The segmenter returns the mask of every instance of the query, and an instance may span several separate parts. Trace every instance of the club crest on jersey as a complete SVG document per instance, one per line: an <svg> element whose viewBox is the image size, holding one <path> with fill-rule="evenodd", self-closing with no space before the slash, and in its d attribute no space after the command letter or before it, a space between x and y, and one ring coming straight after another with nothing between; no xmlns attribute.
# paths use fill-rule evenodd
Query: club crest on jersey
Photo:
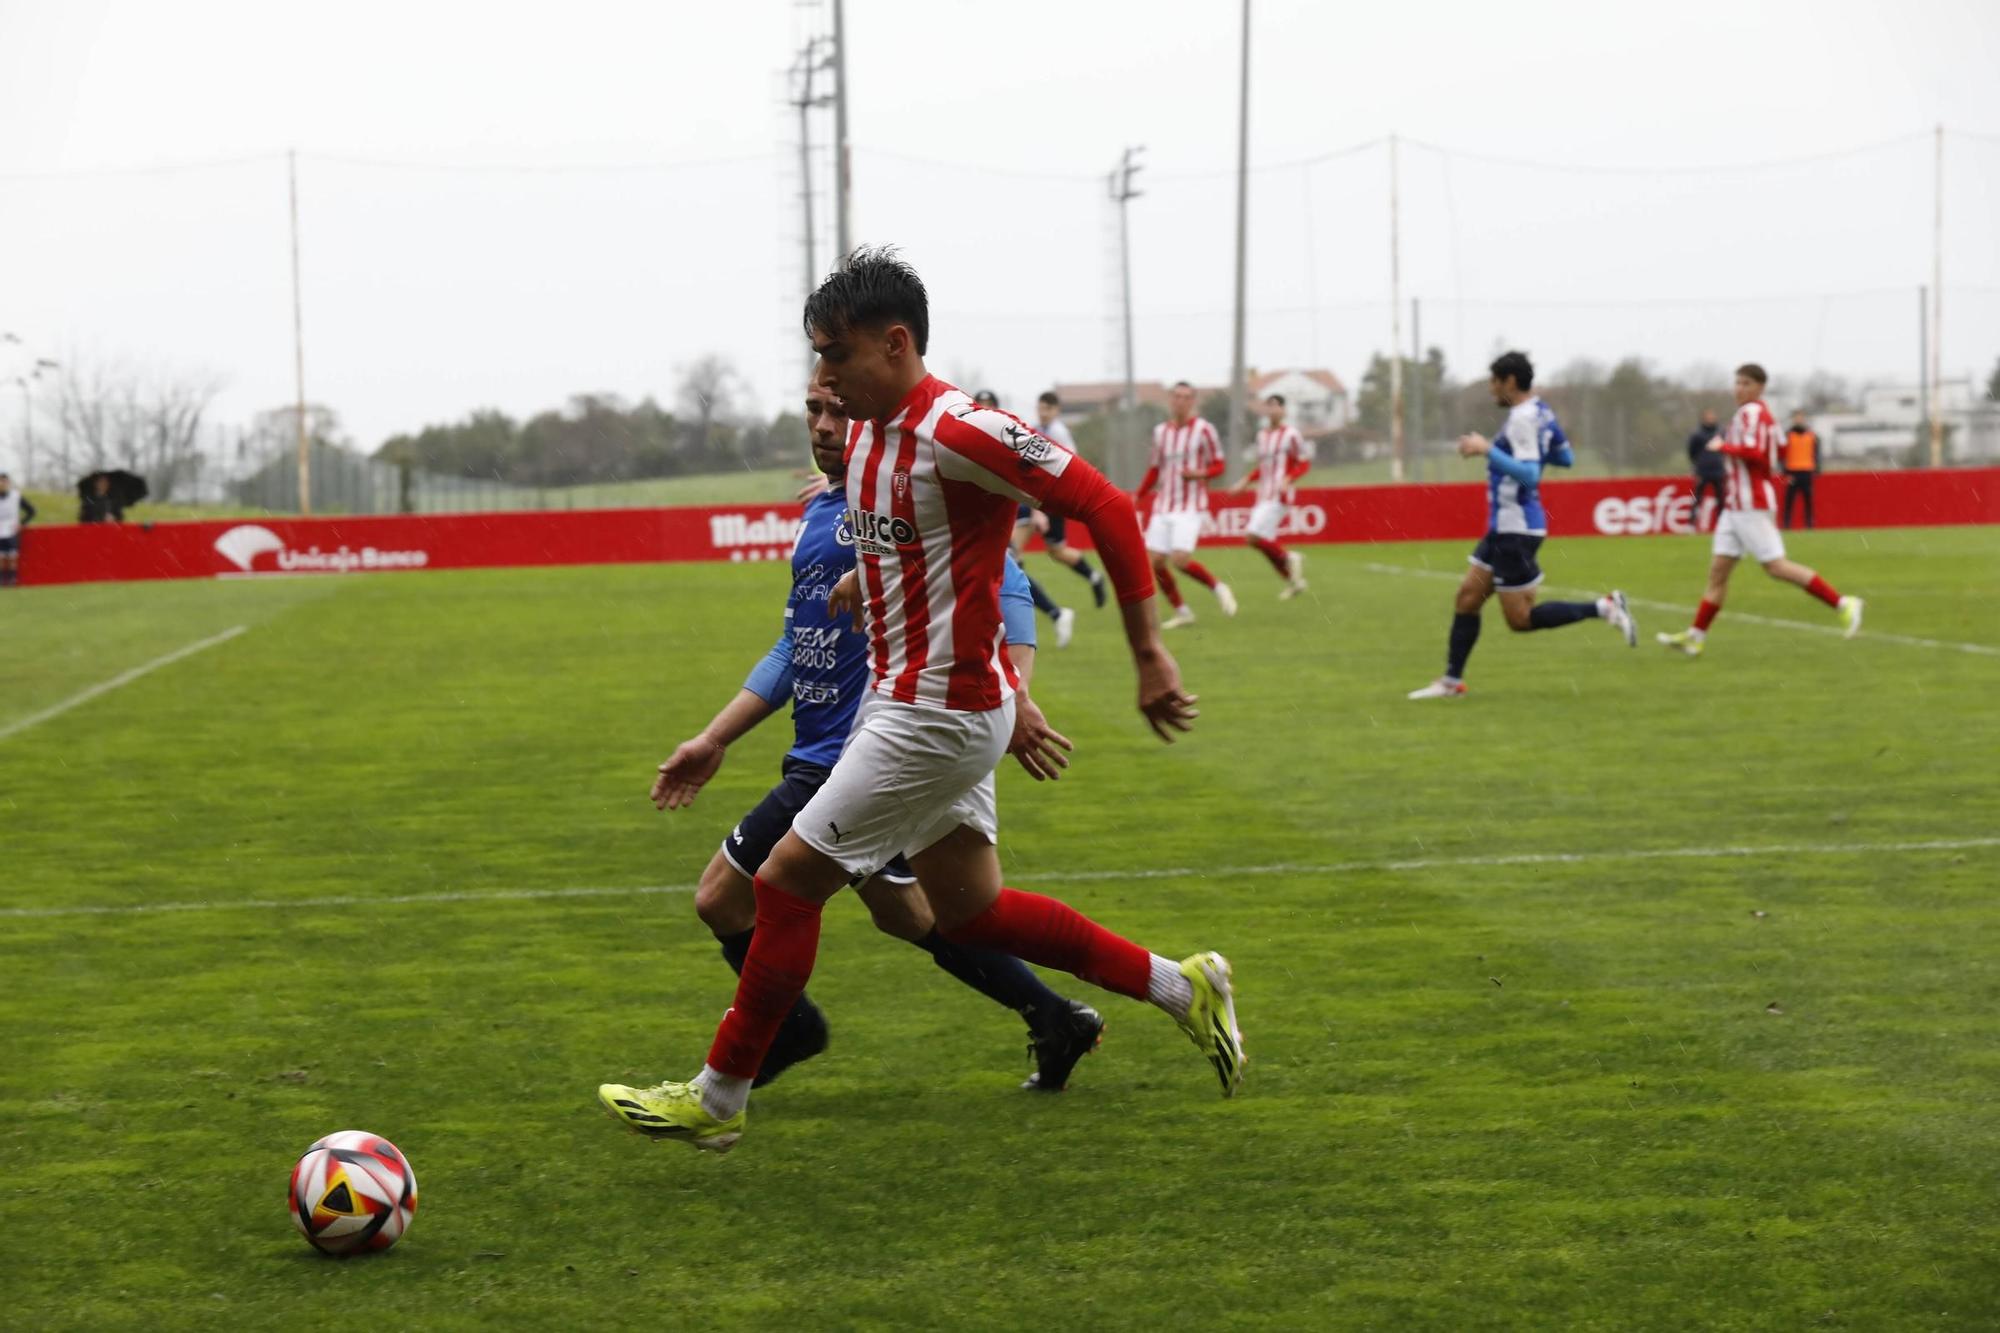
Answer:
<svg viewBox="0 0 2000 1333"><path fill-rule="evenodd" d="M910 473L906 470L898 470L893 473L892 480L892 486L895 494L899 499L908 496L911 480Z"/></svg>
<svg viewBox="0 0 2000 1333"><path fill-rule="evenodd" d="M899 548L919 546L920 538L915 525L903 517L849 509L847 520L857 550L871 555L884 556L897 554Z"/></svg>

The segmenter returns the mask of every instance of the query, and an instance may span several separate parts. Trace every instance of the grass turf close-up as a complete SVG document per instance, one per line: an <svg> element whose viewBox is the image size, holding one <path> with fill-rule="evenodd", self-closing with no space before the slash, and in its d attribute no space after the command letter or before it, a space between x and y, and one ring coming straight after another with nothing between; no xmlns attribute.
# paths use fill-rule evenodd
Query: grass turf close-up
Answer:
<svg viewBox="0 0 2000 1333"><path fill-rule="evenodd" d="M780 715L738 746L691 811L658 814L645 799L654 766L730 697L780 627L785 571L773 565L621 567L34 588L0 592L0 1237L3 1322L21 1328L575 1325L1121 1327L1991 1327L2000 1316L2000 689L2000 535L1975 529L1792 534L1793 555L1870 602L1863 636L1843 642L1827 609L1747 568L1697 662L1655 648L1701 595L1706 539L1556 539L1542 553L1554 595L1623 587L1642 621L1637 651L1600 624L1511 636L1490 607L1463 700L1406 702L1439 668L1466 543L1307 548L1310 593L1290 603L1255 556L1213 553L1244 602L1233 621L1185 583L1199 622L1169 639L1203 713L1192 736L1163 748L1139 719L1114 611L1091 611L1082 583L1037 555L1028 569L1080 612L1075 645L1041 652L1034 693L1077 751L1059 784L1001 773L1002 858L1011 884L1054 894L1161 953L1219 949L1234 963L1250 1068L1235 1101L1159 1012L1052 975L1110 1019L1105 1041L1059 1097L1023 1092L1025 1028L835 899L811 990L832 1021L831 1050L754 1095L744 1142L721 1160L626 1134L598 1110L595 1086L693 1074L733 984L688 892L719 840L774 780L790 729ZM409 1236L385 1255L339 1260L309 1250L285 1216L286 1173L309 1142L344 1127L384 1134L410 1157L422 1194ZM88 689L240 626L241 632L77 702Z"/></svg>

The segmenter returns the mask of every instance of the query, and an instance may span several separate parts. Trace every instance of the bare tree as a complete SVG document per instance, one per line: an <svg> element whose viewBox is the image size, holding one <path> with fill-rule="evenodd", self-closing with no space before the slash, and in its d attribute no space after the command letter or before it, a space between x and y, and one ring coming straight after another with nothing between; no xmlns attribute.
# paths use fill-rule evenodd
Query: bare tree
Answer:
<svg viewBox="0 0 2000 1333"><path fill-rule="evenodd" d="M124 468L147 477L152 497L164 500L198 476L203 461L200 448L201 428L221 384L216 377L204 372L142 371L121 360L72 355L65 359L66 372L58 381L56 411L63 435L65 463L72 469Z"/></svg>
<svg viewBox="0 0 2000 1333"><path fill-rule="evenodd" d="M681 368L676 384L676 404L681 417L690 427L690 444L701 457L708 458L716 452L716 425L733 422L737 415L737 401L743 385L740 376L728 359L711 353Z"/></svg>

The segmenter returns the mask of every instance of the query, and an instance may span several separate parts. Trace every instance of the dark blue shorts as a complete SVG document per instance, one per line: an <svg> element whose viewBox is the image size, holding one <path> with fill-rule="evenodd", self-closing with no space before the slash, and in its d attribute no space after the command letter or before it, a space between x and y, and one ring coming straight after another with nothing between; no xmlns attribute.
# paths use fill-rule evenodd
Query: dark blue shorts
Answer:
<svg viewBox="0 0 2000 1333"><path fill-rule="evenodd" d="M1066 518L1060 514L1047 513L1048 530L1042 535L1046 546L1051 548L1066 544ZM1034 506L1020 503L1017 507L1017 525L1031 523Z"/></svg>
<svg viewBox="0 0 2000 1333"><path fill-rule="evenodd" d="M1543 573L1537 561L1537 554L1544 538L1538 535L1505 533L1492 533L1483 538L1470 557L1470 562L1492 572L1496 589L1510 591L1532 589L1542 581Z"/></svg>
<svg viewBox="0 0 2000 1333"><path fill-rule="evenodd" d="M832 770L788 755L781 765L781 781L742 819L720 845L724 857L744 876L753 878L777 843L790 830L794 818L824 784ZM896 883L915 883L916 876L900 853L878 872L880 877Z"/></svg>
<svg viewBox="0 0 2000 1333"><path fill-rule="evenodd" d="M10 554L18 551L18 537L0 537L0 554Z"/></svg>

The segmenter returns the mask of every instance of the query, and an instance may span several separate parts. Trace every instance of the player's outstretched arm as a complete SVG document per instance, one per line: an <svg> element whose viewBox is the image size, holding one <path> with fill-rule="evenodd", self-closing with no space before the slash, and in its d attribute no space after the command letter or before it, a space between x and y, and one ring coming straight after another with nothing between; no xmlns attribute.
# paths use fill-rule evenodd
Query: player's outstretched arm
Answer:
<svg viewBox="0 0 2000 1333"><path fill-rule="evenodd" d="M669 759L658 767L649 797L658 809L682 808L692 803L701 787L719 771L728 746L777 710L791 691L792 638L789 623L770 651L754 666L741 690L700 733L678 745Z"/></svg>

